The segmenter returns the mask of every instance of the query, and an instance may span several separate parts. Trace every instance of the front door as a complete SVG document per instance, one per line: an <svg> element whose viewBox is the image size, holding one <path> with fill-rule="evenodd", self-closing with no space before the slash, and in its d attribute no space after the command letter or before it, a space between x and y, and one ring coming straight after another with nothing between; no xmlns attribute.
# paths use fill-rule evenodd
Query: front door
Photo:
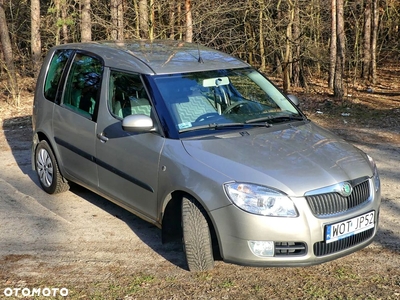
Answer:
<svg viewBox="0 0 400 300"><path fill-rule="evenodd" d="M102 99L107 99L107 101L102 101L99 112L96 147L98 168L99 188L105 193L127 208L134 211L142 217L153 222L157 219L157 194L159 163L159 158L165 139L156 133L128 133L123 130L121 124L123 118L132 114L144 114L150 116L152 110L150 102L139 75L110 70L108 85L108 93L102 95Z"/></svg>

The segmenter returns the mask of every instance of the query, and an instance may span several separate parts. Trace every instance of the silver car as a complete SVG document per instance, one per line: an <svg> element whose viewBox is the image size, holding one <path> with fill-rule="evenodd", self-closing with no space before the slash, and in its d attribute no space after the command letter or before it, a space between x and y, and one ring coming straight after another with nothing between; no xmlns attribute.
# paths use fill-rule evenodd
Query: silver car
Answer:
<svg viewBox="0 0 400 300"><path fill-rule="evenodd" d="M70 182L78 183L161 228L163 243L176 238L182 239L189 270L201 271L213 268L216 259L243 265L260 266L306 266L330 261L363 248L372 242L377 230L381 197L378 171L371 157L329 132L312 123L301 111L297 97L284 95L264 76L245 62L221 52L198 45L175 41L140 41L98 42L60 45L51 49L45 59L37 82L33 110L33 126L32 165L38 175L42 188L50 194L66 191Z"/></svg>

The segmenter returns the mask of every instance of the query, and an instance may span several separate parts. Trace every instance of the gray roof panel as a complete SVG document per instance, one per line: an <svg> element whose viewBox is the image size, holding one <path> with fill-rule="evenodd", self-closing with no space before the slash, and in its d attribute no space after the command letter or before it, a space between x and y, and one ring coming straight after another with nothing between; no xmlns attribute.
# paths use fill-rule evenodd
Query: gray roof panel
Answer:
<svg viewBox="0 0 400 300"><path fill-rule="evenodd" d="M250 66L241 60L233 57L227 54L201 45L172 40L128 40L123 42L115 41L105 41L85 43L67 44L60 46L66 48L71 47L77 49L86 50L99 55L103 58L106 66L130 70L146 74L165 74L182 73L213 70L218 69L229 69L246 67Z"/></svg>

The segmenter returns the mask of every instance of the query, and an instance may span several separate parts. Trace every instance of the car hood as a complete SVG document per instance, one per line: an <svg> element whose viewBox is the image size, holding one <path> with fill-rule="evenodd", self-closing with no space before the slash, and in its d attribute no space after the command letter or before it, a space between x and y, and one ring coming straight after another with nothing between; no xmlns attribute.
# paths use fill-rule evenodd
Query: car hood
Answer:
<svg viewBox="0 0 400 300"><path fill-rule="evenodd" d="M192 139L183 140L182 142L187 152L195 159L207 165L212 169L227 175L228 181L249 182L264 185L278 189L291 196L302 196L309 191L365 176L372 176L373 172L365 153L326 130L308 121L308 123L297 126L293 126L289 124L276 126L272 128L258 128L240 132L226 133L196 140Z"/></svg>

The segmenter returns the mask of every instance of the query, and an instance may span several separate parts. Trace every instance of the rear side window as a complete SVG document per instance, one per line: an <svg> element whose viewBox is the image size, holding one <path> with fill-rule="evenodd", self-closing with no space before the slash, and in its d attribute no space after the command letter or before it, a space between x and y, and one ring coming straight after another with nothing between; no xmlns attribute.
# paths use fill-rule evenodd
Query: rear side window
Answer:
<svg viewBox="0 0 400 300"><path fill-rule="evenodd" d="M64 71L67 62L73 50L58 50L54 55L50 63L45 82L44 91L45 98L53 102L56 100L57 92L58 91L62 75Z"/></svg>
<svg viewBox="0 0 400 300"><path fill-rule="evenodd" d="M63 102L64 106L90 119L94 120L96 119L100 87L103 70L103 66L101 61L95 57L90 56L85 54L77 53L74 58L69 72L64 91Z"/></svg>

